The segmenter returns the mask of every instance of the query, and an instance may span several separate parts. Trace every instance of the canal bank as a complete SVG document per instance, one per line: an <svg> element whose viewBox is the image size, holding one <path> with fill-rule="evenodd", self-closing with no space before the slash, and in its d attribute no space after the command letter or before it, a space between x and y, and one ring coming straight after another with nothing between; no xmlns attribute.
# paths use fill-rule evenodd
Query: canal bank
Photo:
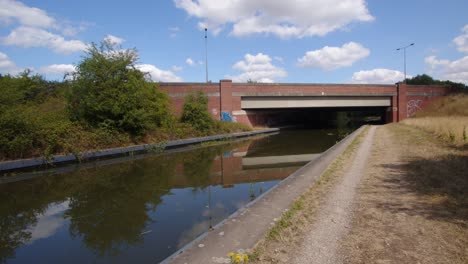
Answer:
<svg viewBox="0 0 468 264"><path fill-rule="evenodd" d="M162 152L165 150L179 148L211 141L229 140L233 139L277 132L280 131L280 128L271 128L267 129L264 129L252 131L218 135L178 140L152 144L145 144L116 148L106 149L79 153L75 154L55 155L51 157L44 157L6 161L0 162L0 173L10 171L23 169L38 168L46 166L52 166L76 162L84 162L104 158L116 157L126 155L132 155L145 152Z"/></svg>
<svg viewBox="0 0 468 264"><path fill-rule="evenodd" d="M253 247L281 217L285 211L286 212L293 202L297 198L314 184L326 170L331 163L343 152L364 129L366 127L361 127L326 151L316 159L307 164L282 181L277 185L252 202L237 211L228 218L215 226L210 231L205 233L166 259L163 263L229 263L227 256L229 252L245 252Z"/></svg>

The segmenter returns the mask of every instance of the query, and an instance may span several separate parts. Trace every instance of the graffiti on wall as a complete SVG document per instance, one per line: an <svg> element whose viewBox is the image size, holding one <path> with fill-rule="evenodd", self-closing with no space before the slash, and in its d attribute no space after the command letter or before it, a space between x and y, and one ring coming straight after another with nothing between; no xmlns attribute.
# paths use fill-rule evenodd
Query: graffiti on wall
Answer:
<svg viewBox="0 0 468 264"><path fill-rule="evenodd" d="M422 100L409 100L407 103L407 117L410 117L414 115L417 111L421 110L422 102Z"/></svg>

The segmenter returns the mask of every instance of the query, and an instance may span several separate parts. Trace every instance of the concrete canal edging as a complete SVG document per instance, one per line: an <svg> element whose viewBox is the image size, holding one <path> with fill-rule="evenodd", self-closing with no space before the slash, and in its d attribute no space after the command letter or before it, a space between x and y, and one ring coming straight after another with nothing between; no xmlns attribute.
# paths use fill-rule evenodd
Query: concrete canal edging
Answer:
<svg viewBox="0 0 468 264"><path fill-rule="evenodd" d="M245 132L241 132L229 134L224 134L197 138L193 138L171 141L166 143L144 144L125 147L107 149L78 153L80 154L75 154L55 155L50 158L43 157L27 159L13 160L0 162L0 172L31 168L52 165L57 165L66 163L79 162L109 157L127 155L127 154L136 153L147 152L155 150L162 150L178 148L210 141L226 140L251 136L269 133L278 132L281 128L272 128L266 129Z"/></svg>
<svg viewBox="0 0 468 264"><path fill-rule="evenodd" d="M244 252L254 246L267 232L298 197L308 190L320 177L324 173L328 167L351 143L366 127L363 126L327 150L319 157L298 170L282 181L277 185L218 224L211 230L203 234L187 245L164 260L162 263L179 263L183 264L198 263L229 263L228 252Z"/></svg>

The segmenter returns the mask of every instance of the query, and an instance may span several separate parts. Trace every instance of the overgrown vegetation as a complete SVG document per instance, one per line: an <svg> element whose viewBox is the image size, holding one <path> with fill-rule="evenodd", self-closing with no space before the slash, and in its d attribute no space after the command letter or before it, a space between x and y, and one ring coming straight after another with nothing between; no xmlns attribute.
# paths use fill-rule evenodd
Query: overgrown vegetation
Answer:
<svg viewBox="0 0 468 264"><path fill-rule="evenodd" d="M186 96L182 114L181 118L181 122L189 124L198 130L202 131L207 132L211 131L214 127L214 121L208 111L208 99L206 95L201 92L196 93L192 93Z"/></svg>
<svg viewBox="0 0 468 264"><path fill-rule="evenodd" d="M118 49L109 43L104 42L99 45L92 44L76 67L77 71L61 82L46 81L42 76L34 75L28 70L16 76L0 76L0 160L34 157L41 156L50 157L54 154L73 153L97 149L123 146L142 143L153 143L183 138L248 130L248 128L237 124L214 121L207 109L207 98L201 95L193 95L184 108L184 115L181 122L171 114L169 108L170 104L168 96L159 90L156 84L147 80L145 74L134 67L138 57L136 51Z"/></svg>
<svg viewBox="0 0 468 264"><path fill-rule="evenodd" d="M96 128L102 128L127 132L133 135L142 135L151 129L167 125L170 120L169 105L169 99L167 95L157 89L150 83L145 80L145 74L135 68L135 63L138 59L136 50L127 50L115 49L110 42L102 42L99 47L95 44L90 45L82 61L77 65L76 70L72 75L71 91L67 99L67 107L72 120L82 121Z"/></svg>
<svg viewBox="0 0 468 264"><path fill-rule="evenodd" d="M432 133L450 143L457 145L463 145L468 144L468 95L464 94L454 94L440 99L434 102L417 113L415 117L404 120L403 123L409 125L417 127Z"/></svg>

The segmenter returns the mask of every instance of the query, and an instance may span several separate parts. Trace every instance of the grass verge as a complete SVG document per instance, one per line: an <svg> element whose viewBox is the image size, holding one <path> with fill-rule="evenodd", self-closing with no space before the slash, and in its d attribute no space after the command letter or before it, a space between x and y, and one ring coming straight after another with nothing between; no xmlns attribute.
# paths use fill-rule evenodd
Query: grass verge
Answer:
<svg viewBox="0 0 468 264"><path fill-rule="evenodd" d="M459 146L468 144L468 116L448 116L444 117L438 116L411 118L404 120L403 123L404 124L422 129L429 132L446 141Z"/></svg>
<svg viewBox="0 0 468 264"><path fill-rule="evenodd" d="M332 187L344 170L349 164L351 159L365 135L367 134L369 127L366 127L337 158L331 163L327 169L310 189L294 201L290 207L267 233L264 239L261 240L255 245L249 258L252 263L273 263L280 262L295 245L302 240L305 228L314 220L314 215L327 191Z"/></svg>

